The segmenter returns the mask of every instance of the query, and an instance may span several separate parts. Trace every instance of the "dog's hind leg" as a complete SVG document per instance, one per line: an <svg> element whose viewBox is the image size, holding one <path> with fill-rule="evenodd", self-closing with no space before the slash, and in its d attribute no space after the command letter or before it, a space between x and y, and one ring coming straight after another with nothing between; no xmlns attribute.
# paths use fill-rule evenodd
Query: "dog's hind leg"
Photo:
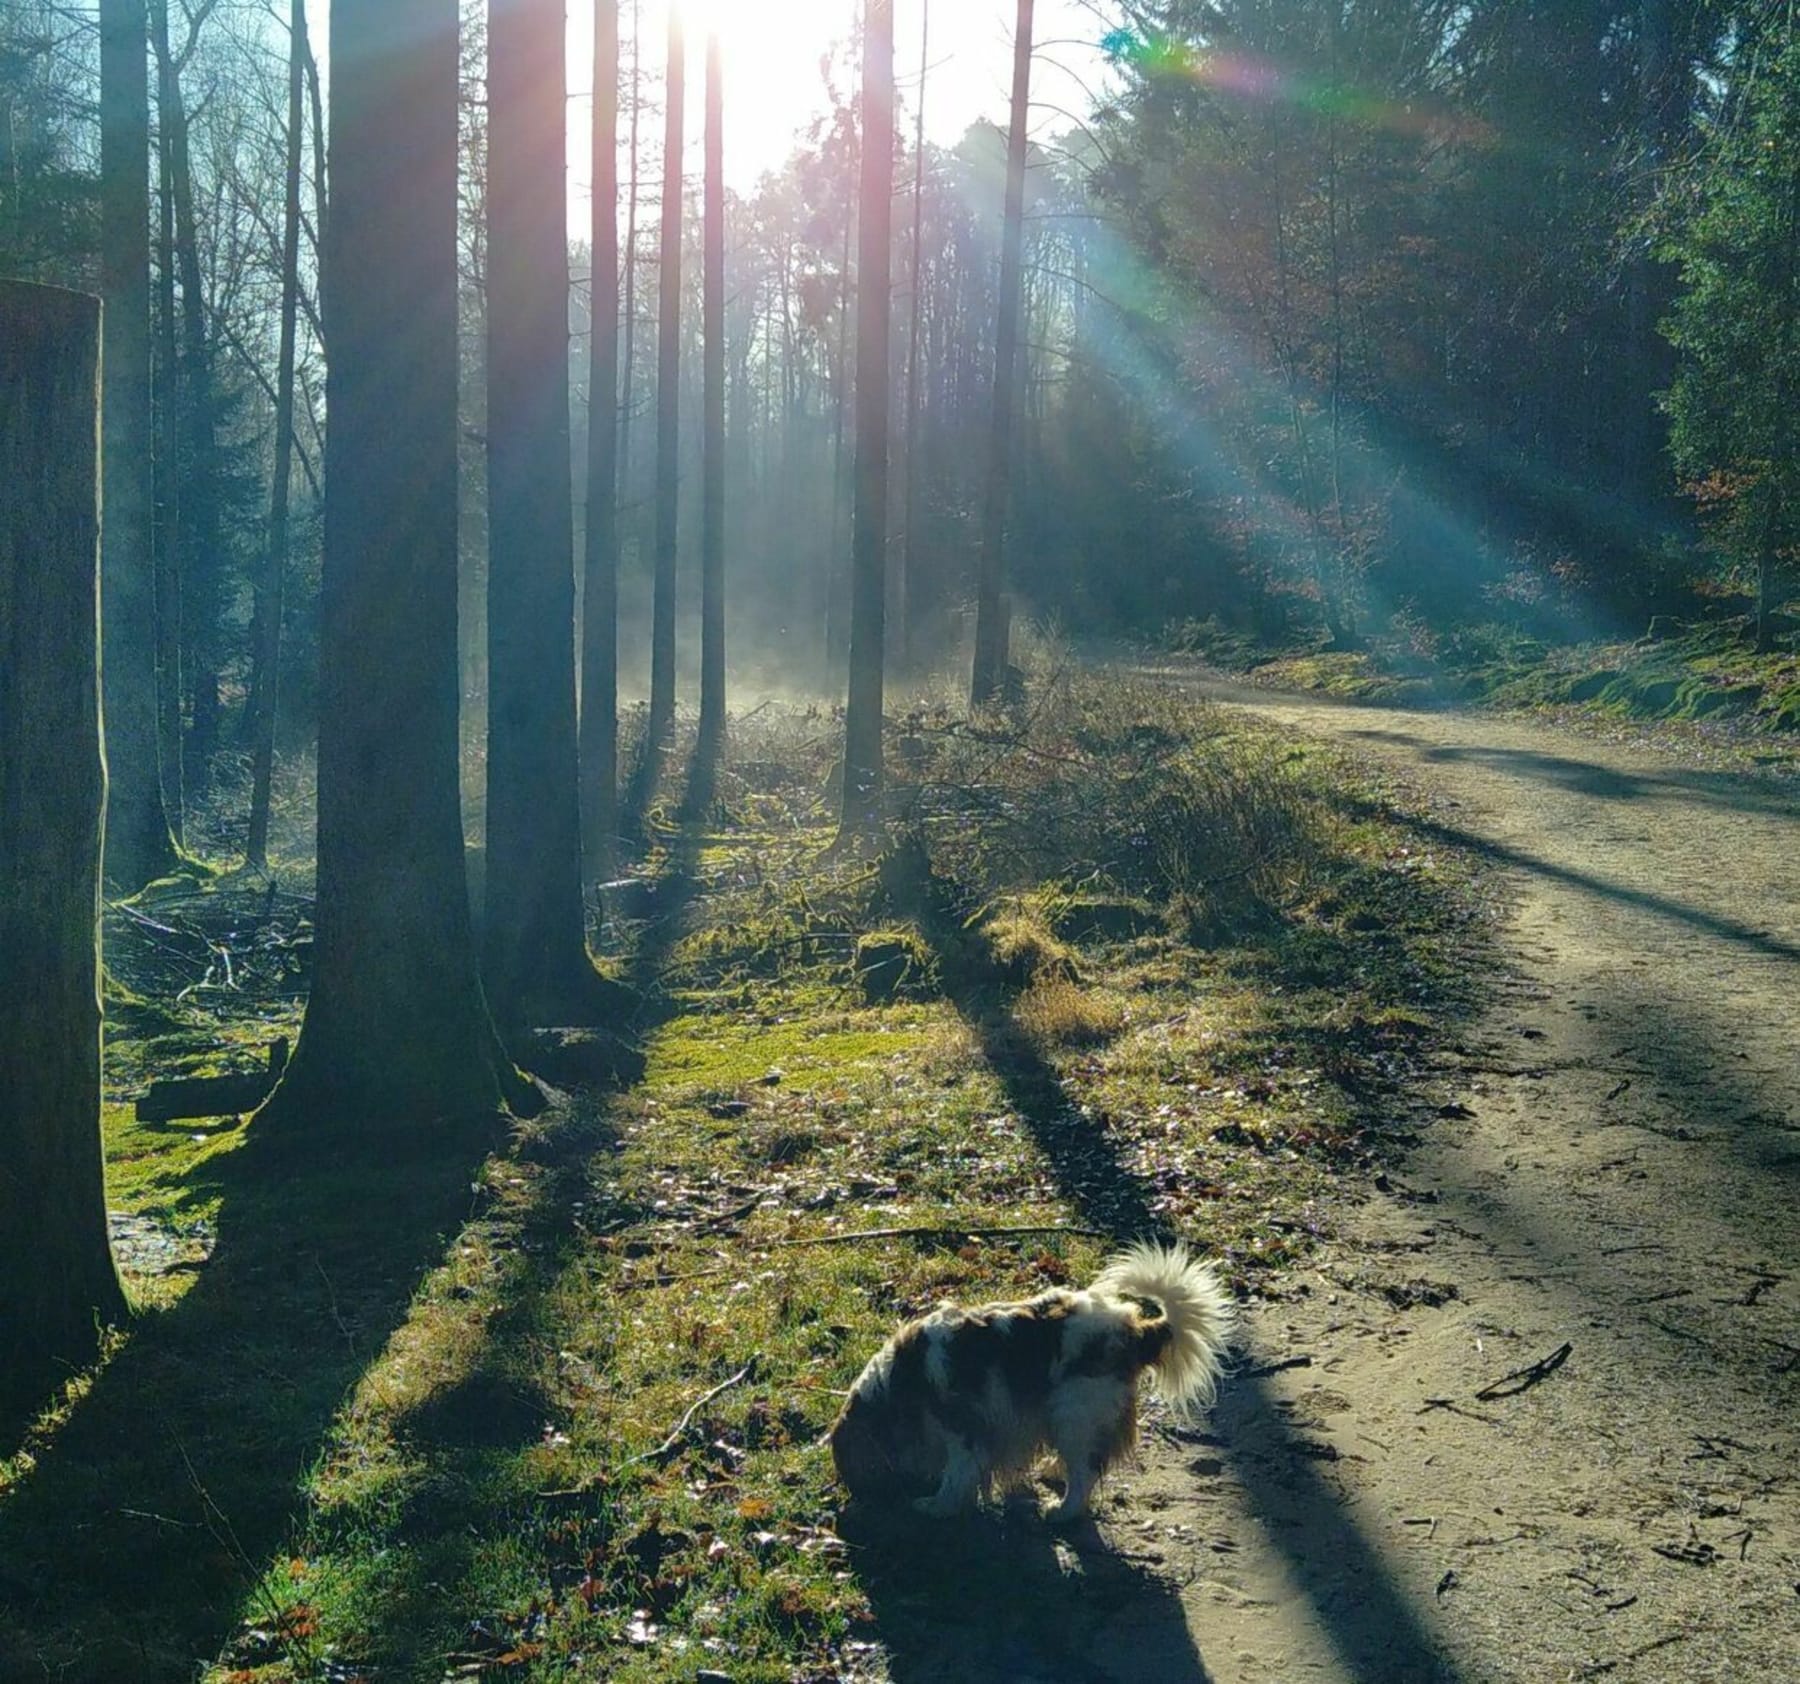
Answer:
<svg viewBox="0 0 1800 1684"><path fill-rule="evenodd" d="M920 1513L933 1518L947 1518L967 1508L974 1498L984 1472L981 1461L967 1441L953 1434L945 1434L945 1461L938 1489L932 1495L916 1500L914 1506Z"/></svg>
<svg viewBox="0 0 1800 1684"><path fill-rule="evenodd" d="M1050 1520L1064 1523L1082 1517L1093 1488L1108 1467L1127 1453L1135 1438L1135 1388L1125 1390L1123 1397L1100 1395L1090 1388L1081 1396L1066 1395L1063 1407L1052 1411L1051 1440L1064 1467L1065 1495L1050 1511Z"/></svg>

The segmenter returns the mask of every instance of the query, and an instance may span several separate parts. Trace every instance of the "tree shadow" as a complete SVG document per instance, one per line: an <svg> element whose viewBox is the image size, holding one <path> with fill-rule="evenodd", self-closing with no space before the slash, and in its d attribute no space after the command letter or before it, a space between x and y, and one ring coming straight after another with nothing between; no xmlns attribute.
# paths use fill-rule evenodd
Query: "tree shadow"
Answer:
<svg viewBox="0 0 1800 1684"><path fill-rule="evenodd" d="M1266 1379L1242 1372L1225 1380L1218 1419L1249 1504L1289 1562L1350 1677L1364 1684L1454 1684L1454 1676L1411 1600L1392 1574L1375 1544L1365 1537L1300 1441L1288 1431ZM965 980L971 974L958 949L961 927L940 908L915 909L927 940L936 949L952 1003L975 1036L1011 1107L1023 1118L1064 1193L1086 1223L1102 1229L1121 1244L1144 1237L1171 1237L1151 1205L1144 1182L1125 1162L1104 1120L1073 1104L1058 1072L1014 1022L1005 994L991 986ZM1188 1634L1191 1674L1159 1672L1154 1676L1208 1676ZM1101 1676L1144 1677L1145 1673L1123 1669Z"/></svg>
<svg viewBox="0 0 1800 1684"><path fill-rule="evenodd" d="M1529 778L1601 800L1625 802L1657 801L1696 802L1728 811L1800 818L1800 804L1788 791L1740 773L1681 768L1622 770L1579 757L1497 745L1435 743L1410 733L1389 728L1369 727L1342 732L1347 739L1407 748L1427 763L1477 765L1500 773Z"/></svg>
<svg viewBox="0 0 1800 1684"><path fill-rule="evenodd" d="M346 1394L401 1321L419 1282L469 1211L471 1171L497 1140L493 1122L334 1138L328 1153L306 1153L291 1142L250 1136L239 1149L207 1159L190 1177L188 1191L220 1198L217 1247L190 1290L172 1308L142 1315L121 1350L85 1384L62 1422L27 1443L33 1465L0 1501L0 1677L187 1679L214 1657L239 1616L244 1598L300 1513L302 1480Z"/></svg>

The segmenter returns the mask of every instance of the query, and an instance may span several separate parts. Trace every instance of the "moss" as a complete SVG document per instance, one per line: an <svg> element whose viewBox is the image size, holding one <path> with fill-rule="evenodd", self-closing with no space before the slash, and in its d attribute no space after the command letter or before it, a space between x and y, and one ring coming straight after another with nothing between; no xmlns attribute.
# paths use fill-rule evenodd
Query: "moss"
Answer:
<svg viewBox="0 0 1800 1684"><path fill-rule="evenodd" d="M992 975L1005 986L1022 989L1045 980L1080 981L1080 970L1074 950L1056 936L1039 908L1021 902L992 915L980 924L977 934Z"/></svg>

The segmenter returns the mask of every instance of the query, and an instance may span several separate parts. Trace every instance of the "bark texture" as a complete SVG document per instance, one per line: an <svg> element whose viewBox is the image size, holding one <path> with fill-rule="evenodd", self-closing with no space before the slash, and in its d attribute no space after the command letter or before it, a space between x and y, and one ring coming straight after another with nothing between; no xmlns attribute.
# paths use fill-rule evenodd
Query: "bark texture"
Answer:
<svg viewBox="0 0 1800 1684"><path fill-rule="evenodd" d="M685 46L679 7L669 8L662 205L661 212L658 329L656 508L648 753L660 752L673 721L675 705L675 642L679 468L679 404L682 223L682 175L684 140Z"/></svg>
<svg viewBox="0 0 1800 1684"><path fill-rule="evenodd" d="M494 1016L505 1025L594 1023L609 1007L584 940L574 658L574 600L566 208L566 50L563 0L491 0L488 45L488 448L489 492L487 809L484 974Z"/></svg>
<svg viewBox="0 0 1800 1684"><path fill-rule="evenodd" d="M725 227L723 160L723 87L720 42L716 29L708 38L707 59L703 255L703 485L701 675L700 730L703 762L709 762L721 746L726 715L725 608Z"/></svg>
<svg viewBox="0 0 1800 1684"><path fill-rule="evenodd" d="M102 531L105 707L113 751L109 797L107 877L128 893L170 870L179 856L165 811L159 767L151 363L148 47L145 0L105 0L101 7L101 239L104 358L103 443L105 519Z"/></svg>
<svg viewBox="0 0 1800 1684"><path fill-rule="evenodd" d="M878 819L881 799L885 576L888 512L892 190L895 127L893 0L867 0L864 30L860 211L858 263L855 469L852 550L851 624L842 819L845 834L866 830Z"/></svg>
<svg viewBox="0 0 1800 1684"><path fill-rule="evenodd" d="M55 1362L80 1363L94 1354L99 1326L122 1319L126 1307L109 1247L100 1134L100 1018L97 916L106 781L100 734L98 630L97 387L101 326L98 300L58 290L0 281L0 956L0 1350L0 1393Z"/></svg>
<svg viewBox="0 0 1800 1684"><path fill-rule="evenodd" d="M320 674L318 875L314 983L296 1053L263 1115L283 1127L291 1120L362 1131L490 1110L522 1091L488 1015L477 969L465 876L458 776L457 561L457 155L458 11L456 0L335 0L331 10L330 166L334 197L325 271L326 313L331 327Z"/></svg>
<svg viewBox="0 0 1800 1684"><path fill-rule="evenodd" d="M983 513L971 703L978 706L993 700L1002 688L1008 660L1010 610L1006 592L1004 544L1011 480L1016 397L1015 380L1022 288L1023 212L1034 0L1018 0L1015 34L1015 54L1005 196L992 427Z"/></svg>
<svg viewBox="0 0 1800 1684"><path fill-rule="evenodd" d="M617 848L618 625L619 321L619 269L617 135L619 67L619 0L595 0L591 326L589 381L588 479L579 750L581 773L584 877L592 883L608 873Z"/></svg>

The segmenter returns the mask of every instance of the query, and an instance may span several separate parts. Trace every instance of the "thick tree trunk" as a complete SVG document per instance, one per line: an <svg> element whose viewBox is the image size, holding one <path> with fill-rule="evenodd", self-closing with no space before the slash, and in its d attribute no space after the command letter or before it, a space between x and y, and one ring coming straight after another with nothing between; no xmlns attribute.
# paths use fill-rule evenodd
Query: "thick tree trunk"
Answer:
<svg viewBox="0 0 1800 1684"><path fill-rule="evenodd" d="M584 876L593 883L609 872L617 850L618 624L619 286L617 147L619 64L618 0L596 0L593 133L592 286L588 436L588 473L580 733Z"/></svg>
<svg viewBox="0 0 1800 1684"><path fill-rule="evenodd" d="M253 774L246 863L253 868L266 868L279 688L292 462L295 447L294 418L304 94L307 19L304 0L291 0L288 108L280 318L273 469L267 548L257 588L252 630L254 667L250 700Z"/></svg>
<svg viewBox="0 0 1800 1684"><path fill-rule="evenodd" d="M882 778L883 671L889 452L890 293L894 108L893 0L867 0L864 37L856 391L856 444L849 671L841 825L845 838L869 830L879 822Z"/></svg>
<svg viewBox="0 0 1800 1684"><path fill-rule="evenodd" d="M623 333L621 397L619 415L619 483L621 534L630 530L634 555L641 543L642 523L637 511L637 477L634 471L633 430L636 390L638 216L640 189L640 134L642 113L641 28L639 0L632 0L632 66L630 84L631 111L625 234L623 253Z"/></svg>
<svg viewBox="0 0 1800 1684"><path fill-rule="evenodd" d="M103 440L105 515L102 531L105 702L112 748L106 874L119 887L131 893L171 869L178 857L164 805L159 759L156 671L157 629L150 290L149 128L146 15L143 0L106 0L101 8L102 286L105 299Z"/></svg>
<svg viewBox="0 0 1800 1684"><path fill-rule="evenodd" d="M707 47L703 279L703 488L700 761L705 766L722 745L726 711L725 617L725 249L722 61L717 30L710 34Z"/></svg>
<svg viewBox="0 0 1800 1684"><path fill-rule="evenodd" d="M563 0L490 0L488 172L488 718L484 974L491 1008L503 1026L592 1024L620 1004L592 966L584 939L574 652L573 512L571 475L566 176L566 44Z"/></svg>
<svg viewBox="0 0 1800 1684"><path fill-rule="evenodd" d="M669 9L662 206L661 210L658 342L656 509L648 754L660 754L672 726L675 708L676 609L679 480L679 416L680 332L684 122L685 48L679 6Z"/></svg>
<svg viewBox="0 0 1800 1684"><path fill-rule="evenodd" d="M1023 246L1023 215L1034 0L1018 0L1013 84L1004 213L992 427L983 513L971 703L977 707L993 700L1001 692L1008 660L1010 612L1006 592L1004 545L1013 449L1014 365L1018 349Z"/></svg>
<svg viewBox="0 0 1800 1684"><path fill-rule="evenodd" d="M318 874L314 982L297 1050L263 1115L278 1126L305 1122L360 1132L488 1111L528 1091L505 1057L483 999L470 920L458 784L457 559L457 166L458 8L456 0L335 0L330 12L332 225L325 266L327 320L331 329L320 670Z"/></svg>
<svg viewBox="0 0 1800 1684"><path fill-rule="evenodd" d="M109 1249L100 1132L100 1005L96 932L106 783L99 728L97 422L100 313L96 299L46 288L0 281L0 955L0 1279L0 1393L25 1388L53 1363L81 1363L94 1354L97 1326L122 1319L126 1308Z"/></svg>

